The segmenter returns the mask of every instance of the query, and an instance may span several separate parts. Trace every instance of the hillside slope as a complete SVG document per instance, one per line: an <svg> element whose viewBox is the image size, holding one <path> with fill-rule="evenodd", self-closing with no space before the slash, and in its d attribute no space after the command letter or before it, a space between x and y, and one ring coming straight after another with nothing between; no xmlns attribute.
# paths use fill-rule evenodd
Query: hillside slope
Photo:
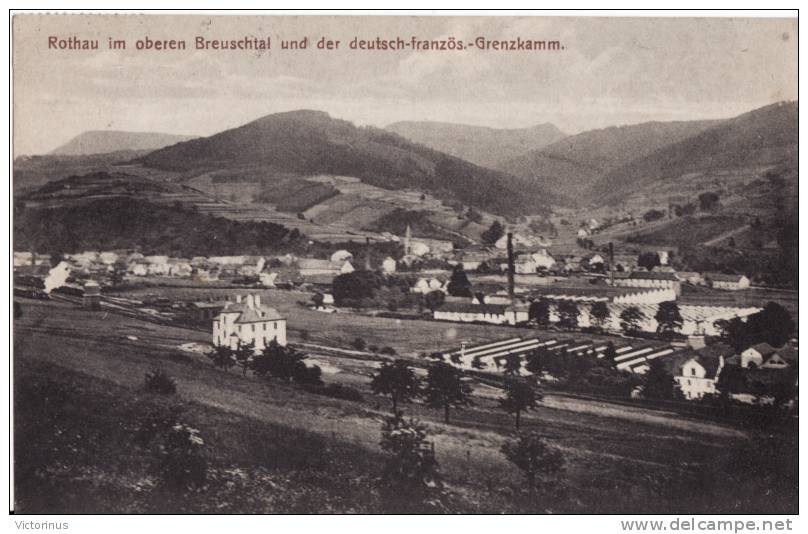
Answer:
<svg viewBox="0 0 808 534"><path fill-rule="evenodd" d="M107 131L90 131L84 132L52 151L50 155L72 156L100 154L123 151L131 151L154 150L194 138L194 136L179 135L150 132L137 132L109 130Z"/></svg>
<svg viewBox="0 0 808 534"><path fill-rule="evenodd" d="M504 215L516 215L546 211L549 203L562 200L541 186L498 171L483 168L460 159L411 142L398 135L375 128L359 128L347 121L335 119L320 111L301 110L270 115L244 125L209 137L192 140L158 150L139 159L147 167L171 171L204 173L214 170L261 166L265 169L263 180L271 180L273 173L293 173L303 177L319 174L354 176L366 183L387 189L416 189L432 193L442 198L463 203Z"/></svg>
<svg viewBox="0 0 808 534"><path fill-rule="evenodd" d="M517 157L529 151L540 149L563 138L565 134L554 125L547 123L528 128L514 129L501 129L461 124L426 121L403 121L388 125L385 129L398 134L409 140L466 160L484 167L494 168L499 162Z"/></svg>
<svg viewBox="0 0 808 534"><path fill-rule="evenodd" d="M603 175L592 187L590 194L591 198L614 199L617 195L665 180L672 180L694 172L714 172L718 170L752 168L789 163L795 167L797 151L797 120L798 106L796 102L775 104L757 109L721 123L618 167Z"/></svg>
<svg viewBox="0 0 808 534"><path fill-rule="evenodd" d="M684 122L653 122L588 131L562 139L542 149L532 151L510 160L501 162L496 168L520 177L536 180L551 189L573 198L578 198L605 174L634 160L650 154L663 147L687 138L715 125L718 121L688 121Z"/></svg>

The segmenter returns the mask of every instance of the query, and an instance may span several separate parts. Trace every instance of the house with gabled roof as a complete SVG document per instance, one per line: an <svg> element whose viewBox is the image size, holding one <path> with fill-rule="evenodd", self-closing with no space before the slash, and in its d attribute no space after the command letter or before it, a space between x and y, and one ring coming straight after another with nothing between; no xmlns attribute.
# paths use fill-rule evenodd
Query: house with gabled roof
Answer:
<svg viewBox="0 0 808 534"><path fill-rule="evenodd" d="M675 273L671 272L645 271L634 271L627 277L613 280L615 286L629 287L660 288L673 289L678 295L681 294L681 282Z"/></svg>
<svg viewBox="0 0 808 534"><path fill-rule="evenodd" d="M722 343L706 346L680 359L674 370L674 378L685 398L689 400L700 399L706 395L713 395L717 393L716 384L719 376L724 367L726 359L734 354L733 348Z"/></svg>
<svg viewBox="0 0 808 534"><path fill-rule="evenodd" d="M714 273L708 273L704 277L711 287L715 289L729 290L734 291L746 289L750 288L750 280L745 275Z"/></svg>
<svg viewBox="0 0 808 534"><path fill-rule="evenodd" d="M798 352L793 348L788 346L778 349L773 347L767 343L758 343L741 352L740 357L740 366L743 368L754 368L783 369L796 366Z"/></svg>
<svg viewBox="0 0 808 534"><path fill-rule="evenodd" d="M262 304L260 295L248 295L243 298L239 294L235 301L227 303L213 322L213 345L218 346L225 346L235 350L240 345L253 344L256 351L261 351L274 340L281 346L287 345L286 328L286 319L281 316L276 309Z"/></svg>

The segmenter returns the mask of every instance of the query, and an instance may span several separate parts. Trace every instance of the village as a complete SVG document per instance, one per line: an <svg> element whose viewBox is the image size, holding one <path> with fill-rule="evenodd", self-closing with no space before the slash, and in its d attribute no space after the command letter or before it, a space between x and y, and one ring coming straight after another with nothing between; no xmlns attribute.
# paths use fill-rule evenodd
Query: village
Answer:
<svg viewBox="0 0 808 534"><path fill-rule="evenodd" d="M540 352L546 357L584 356L607 363L616 373L635 376L629 396L642 398L642 377L657 365L674 380L670 397L699 402L722 396L740 404L795 405L798 343L790 312L778 304L752 299L731 300L721 296L754 292L749 279L741 274L678 272L670 263L669 251L616 256L611 243L600 253L553 256L545 240L504 232L493 244L455 250L450 242L415 238L408 226L405 235L398 239L397 258L339 249L326 258L282 256L233 256L178 258L127 251L86 252L55 258L22 250L14 253L15 295L73 299L86 308L139 314L149 319L208 331L214 347L238 348L248 345L258 354L273 342L287 346L287 325L294 325L299 312L339 314L339 321L347 324L367 316L398 323L404 320L507 326L522 329L525 335L458 339L422 351L403 349L417 364L434 355L467 372L503 375L506 360L519 361L518 375L536 374L540 381L553 382L552 372L528 364ZM750 319L774 314L792 325L776 346L738 333ZM305 295L279 313L277 295Z"/></svg>

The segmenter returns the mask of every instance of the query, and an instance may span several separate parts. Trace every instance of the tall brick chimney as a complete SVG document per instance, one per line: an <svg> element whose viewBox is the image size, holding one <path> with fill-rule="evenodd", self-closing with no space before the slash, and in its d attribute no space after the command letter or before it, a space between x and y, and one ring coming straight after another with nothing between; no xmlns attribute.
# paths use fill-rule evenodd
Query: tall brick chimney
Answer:
<svg viewBox="0 0 808 534"><path fill-rule="evenodd" d="M508 297L513 304L515 291L515 265L513 247L513 232L507 232L507 260L508 274L507 272L508 280Z"/></svg>

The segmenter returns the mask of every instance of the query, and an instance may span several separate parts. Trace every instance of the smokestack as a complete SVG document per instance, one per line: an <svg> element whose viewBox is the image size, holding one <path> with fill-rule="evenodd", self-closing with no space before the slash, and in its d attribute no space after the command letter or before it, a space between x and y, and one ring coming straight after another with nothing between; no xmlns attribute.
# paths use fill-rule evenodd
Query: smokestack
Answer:
<svg viewBox="0 0 808 534"><path fill-rule="evenodd" d="M508 232L507 235L508 274L508 295L511 302L513 303L514 299L515 271L515 266L512 240L513 236L512 232Z"/></svg>
<svg viewBox="0 0 808 534"><path fill-rule="evenodd" d="M613 287L614 283L614 247L613 242L608 242L609 258L609 267L610 283Z"/></svg>

